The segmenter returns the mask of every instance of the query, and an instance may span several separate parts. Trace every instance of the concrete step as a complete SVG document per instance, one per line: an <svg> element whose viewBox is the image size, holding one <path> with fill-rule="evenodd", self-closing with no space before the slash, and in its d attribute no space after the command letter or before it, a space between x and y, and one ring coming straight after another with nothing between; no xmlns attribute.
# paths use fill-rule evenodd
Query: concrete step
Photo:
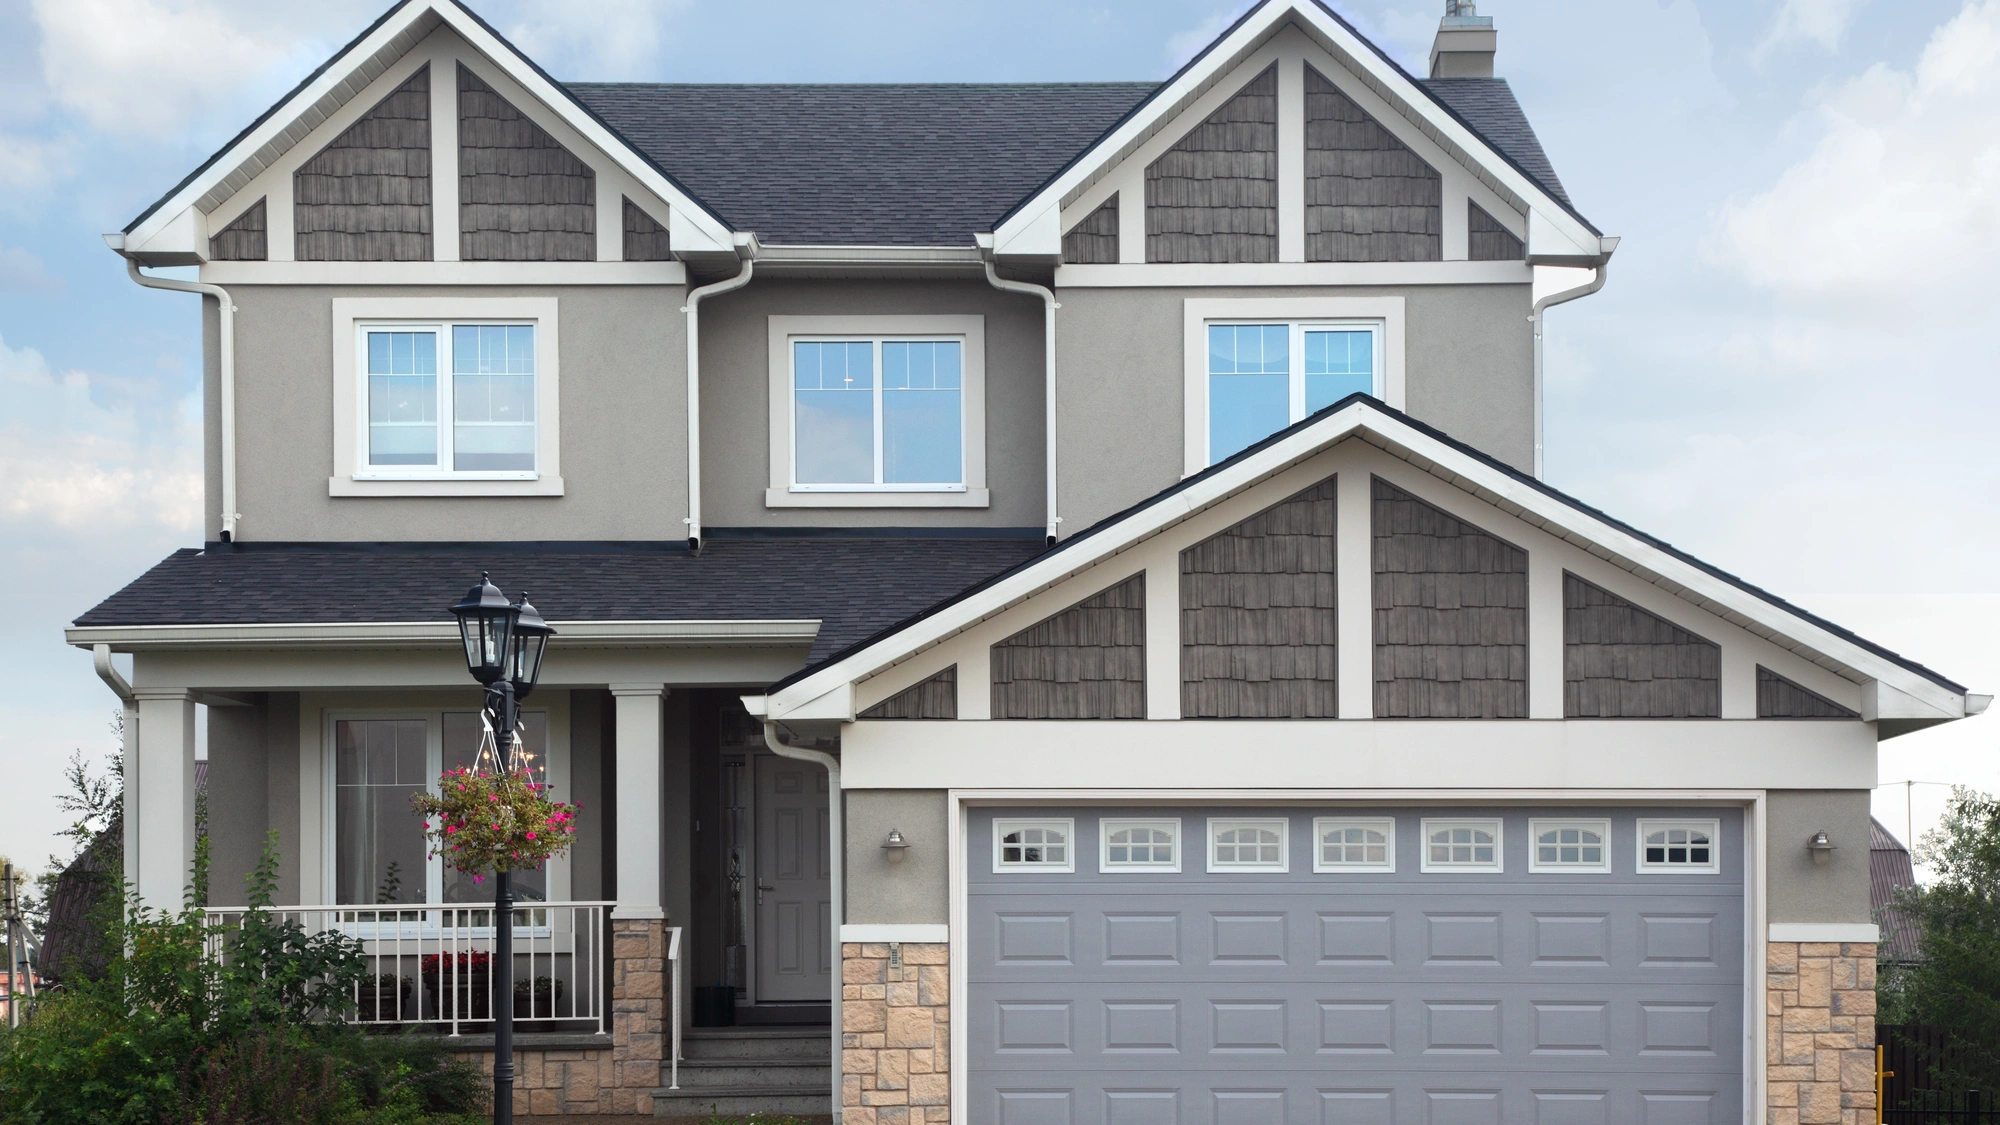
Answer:
<svg viewBox="0 0 2000 1125"><path fill-rule="evenodd" d="M776 1091L825 1091L831 1088L831 1066L825 1059L684 1059L679 1066L679 1083L685 1089L764 1088ZM663 1082L672 1071L662 1066Z"/></svg>
<svg viewBox="0 0 2000 1125"><path fill-rule="evenodd" d="M716 1116L739 1117L753 1115L826 1115L832 1112L831 1090L824 1088L817 1093L772 1091L751 1087L733 1087L693 1090L684 1087L680 1090L660 1089L653 1091L654 1116L683 1118Z"/></svg>
<svg viewBox="0 0 2000 1125"><path fill-rule="evenodd" d="M825 1025L682 1029L682 1051L684 1059L739 1060L809 1059L825 1064L831 1059L831 1029Z"/></svg>

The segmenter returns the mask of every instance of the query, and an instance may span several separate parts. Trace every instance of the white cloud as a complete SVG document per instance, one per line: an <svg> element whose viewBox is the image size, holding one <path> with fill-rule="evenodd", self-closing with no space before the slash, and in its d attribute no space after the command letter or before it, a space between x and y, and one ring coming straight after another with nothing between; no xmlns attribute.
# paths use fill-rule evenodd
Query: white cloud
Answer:
<svg viewBox="0 0 2000 1125"><path fill-rule="evenodd" d="M1864 0L1785 0L1765 37L1752 52L1752 59L1760 61L1779 48L1797 41L1809 41L1828 51L1834 51L1852 18Z"/></svg>
<svg viewBox="0 0 2000 1125"><path fill-rule="evenodd" d="M20 248L0 247L0 292L24 293L43 295L58 295L66 291L62 277L49 274L40 258Z"/></svg>
<svg viewBox="0 0 2000 1125"><path fill-rule="evenodd" d="M1169 71L1177 70L1193 58L1242 15L1247 5L1237 0L1215 11L1195 25L1170 35L1163 46Z"/></svg>
<svg viewBox="0 0 2000 1125"><path fill-rule="evenodd" d="M78 148L72 139L61 137L52 138L0 133L0 193L13 198L12 211L27 199L42 197L56 182L70 171Z"/></svg>
<svg viewBox="0 0 2000 1125"><path fill-rule="evenodd" d="M0 398L9 404L8 417L0 423L0 526L47 525L71 529L152 527L193 531L198 526L203 488L199 459L200 431L183 410L150 411L146 417L130 405L104 406L93 393L93 378L79 370L55 374L35 348L11 348L0 338Z"/></svg>
<svg viewBox="0 0 2000 1125"><path fill-rule="evenodd" d="M658 79L651 69L659 54L665 17L686 7L688 0L595 0L588 18L579 18L579 10L571 0L519 0L516 17L504 25L509 39L538 64L565 75L600 80Z"/></svg>
<svg viewBox="0 0 2000 1125"><path fill-rule="evenodd" d="M1761 193L1722 207L1705 248L1709 260L1762 285L1795 295L1905 296L1927 304L1975 279L1990 281L2000 244L2000 132L1992 127L1991 107L2000 97L2000 0L1966 3L1964 9L1933 33L1912 71L1879 64L1833 90L1817 108L1821 132L1813 150Z"/></svg>
<svg viewBox="0 0 2000 1125"><path fill-rule="evenodd" d="M33 16L42 36L41 51L44 78L57 101L95 128L113 134L134 135L173 130L197 114L225 103L244 89L264 83L275 73L315 64L363 23L356 20L376 5L355 0L308 4L272 4L246 0L32 0Z"/></svg>

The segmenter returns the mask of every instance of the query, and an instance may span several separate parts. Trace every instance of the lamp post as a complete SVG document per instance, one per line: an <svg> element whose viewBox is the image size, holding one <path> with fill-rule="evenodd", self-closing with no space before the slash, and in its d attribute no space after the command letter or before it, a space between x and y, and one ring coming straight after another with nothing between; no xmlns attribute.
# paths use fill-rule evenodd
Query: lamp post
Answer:
<svg viewBox="0 0 2000 1125"><path fill-rule="evenodd" d="M495 735L495 759L490 766L497 775L528 768L516 740L520 704L535 688L547 642L554 632L524 596L512 605L483 571L481 581L451 608L459 624L469 673L485 687L484 709ZM495 1027L494 1125L512 1124L513 1056L512 905L509 869L495 868L494 947L491 973Z"/></svg>

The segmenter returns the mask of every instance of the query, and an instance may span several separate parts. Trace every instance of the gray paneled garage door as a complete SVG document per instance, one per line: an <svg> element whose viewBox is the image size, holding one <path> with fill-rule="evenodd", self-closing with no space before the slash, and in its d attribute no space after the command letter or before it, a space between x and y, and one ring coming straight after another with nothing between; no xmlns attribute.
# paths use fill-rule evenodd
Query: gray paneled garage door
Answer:
<svg viewBox="0 0 2000 1125"><path fill-rule="evenodd" d="M1489 1123L1703 1125L1742 1121L1745 944L1742 813L1725 809L1033 809L975 809L968 834L969 1120L977 1125L1485 1125ZM1219 856L1211 855L1210 817L1231 823ZM1383 870L1382 822L1393 829L1393 872ZM996 845L1025 866L995 870ZM1120 861L1171 865L1106 869L1108 848ZM1554 867L1531 871L1531 850ZM1161 840L1179 822L1172 850Z"/></svg>

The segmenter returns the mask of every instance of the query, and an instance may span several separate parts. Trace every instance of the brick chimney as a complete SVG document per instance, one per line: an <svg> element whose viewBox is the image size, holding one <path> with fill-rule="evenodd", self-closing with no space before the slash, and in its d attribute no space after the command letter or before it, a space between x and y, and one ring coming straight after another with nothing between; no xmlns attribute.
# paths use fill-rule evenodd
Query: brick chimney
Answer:
<svg viewBox="0 0 2000 1125"><path fill-rule="evenodd" d="M1430 55L1430 78L1493 78L1496 38L1492 18L1477 15L1474 0L1446 0L1446 13L1440 24Z"/></svg>

